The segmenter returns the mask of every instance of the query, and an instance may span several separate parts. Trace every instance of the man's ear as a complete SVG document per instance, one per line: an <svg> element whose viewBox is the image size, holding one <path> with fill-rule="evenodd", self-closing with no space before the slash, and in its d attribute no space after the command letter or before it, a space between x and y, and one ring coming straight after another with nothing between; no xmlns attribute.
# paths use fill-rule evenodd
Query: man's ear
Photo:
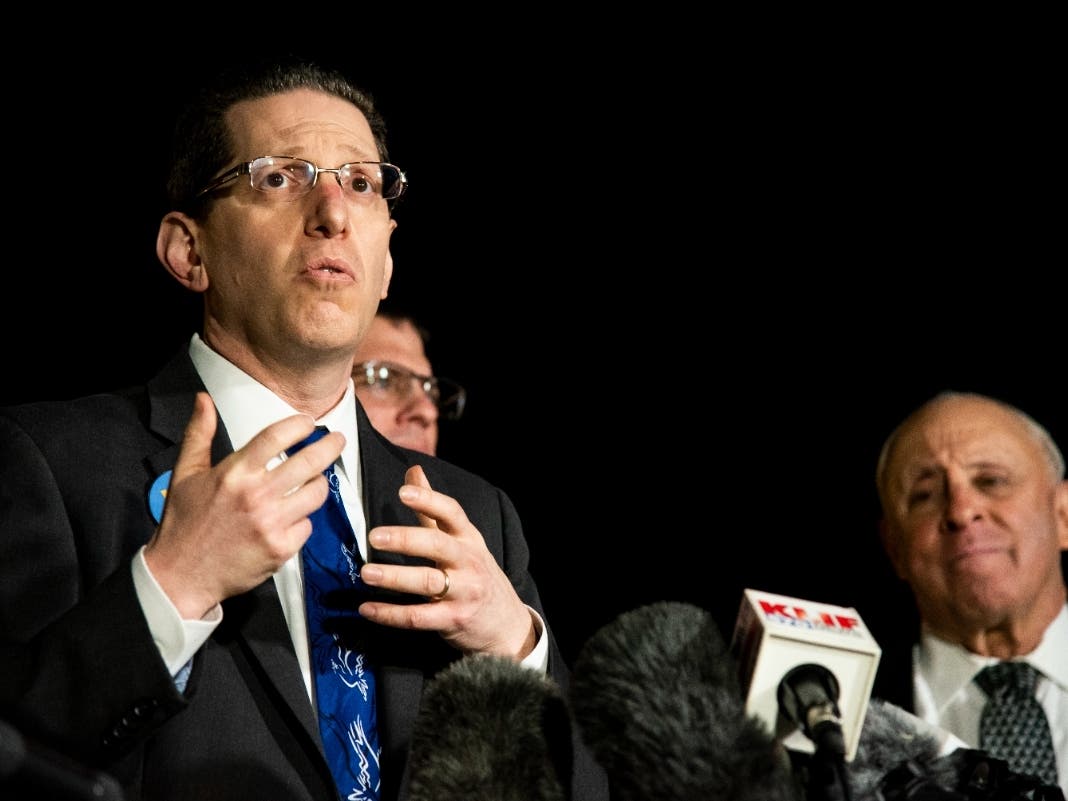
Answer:
<svg viewBox="0 0 1068 801"><path fill-rule="evenodd" d="M380 300L384 300L387 296L394 265L391 250L387 248L387 252L385 260L382 288L380 296ZM390 224L390 235L395 230L397 223L391 217Z"/></svg>
<svg viewBox="0 0 1068 801"><path fill-rule="evenodd" d="M157 237L156 250L158 258L171 275L186 287L196 292L204 292L208 286L208 275L197 248L198 225L192 218L180 212L173 211L166 214L161 221Z"/></svg>
<svg viewBox="0 0 1068 801"><path fill-rule="evenodd" d="M1068 550L1068 479L1063 479L1056 489L1055 506L1055 510L1058 539L1061 550Z"/></svg>

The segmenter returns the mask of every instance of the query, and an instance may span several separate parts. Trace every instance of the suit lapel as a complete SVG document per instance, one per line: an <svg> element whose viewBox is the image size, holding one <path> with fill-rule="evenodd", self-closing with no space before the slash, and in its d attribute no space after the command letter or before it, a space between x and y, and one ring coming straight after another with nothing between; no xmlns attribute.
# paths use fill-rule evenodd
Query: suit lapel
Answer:
<svg viewBox="0 0 1068 801"><path fill-rule="evenodd" d="M311 706L273 579L268 579L250 592L224 602L224 619L216 640L232 639L239 644L256 673L290 709L308 736L319 743L318 724ZM157 476L174 467L187 423L193 411L196 393L206 390L185 348L178 353L148 384L149 426L152 431L171 443L147 459L152 475ZM217 428L212 445L212 463L217 463L233 452L233 446L221 419L217 419Z"/></svg>
<svg viewBox="0 0 1068 801"><path fill-rule="evenodd" d="M319 728L294 651L291 636L282 611L273 577L250 591L223 602L224 620L220 628L231 630L250 663L258 668L256 672L291 711L308 737L319 744Z"/></svg>
<svg viewBox="0 0 1068 801"><path fill-rule="evenodd" d="M399 501L397 491L404 482L405 470L416 462L407 453L396 448L372 427L365 413L357 402L357 422L359 442L361 474L368 531L372 528L382 525L418 525L418 516ZM419 562L394 554L376 551L371 553L371 560L397 564L411 564Z"/></svg>
<svg viewBox="0 0 1068 801"><path fill-rule="evenodd" d="M436 664L436 654L446 650L444 642L437 634L383 629L381 638L392 642L385 648L390 660L377 671L378 691L379 731L384 763L392 762L395 771L397 761L402 759L415 726L425 680L424 669ZM357 420L363 488L368 530L381 525L418 525L418 516L400 502L397 492L404 481L405 470L423 457L396 448L372 427L362 408L357 402ZM418 564L426 561L381 551L371 551L371 561L396 564ZM406 763L403 772L407 774Z"/></svg>

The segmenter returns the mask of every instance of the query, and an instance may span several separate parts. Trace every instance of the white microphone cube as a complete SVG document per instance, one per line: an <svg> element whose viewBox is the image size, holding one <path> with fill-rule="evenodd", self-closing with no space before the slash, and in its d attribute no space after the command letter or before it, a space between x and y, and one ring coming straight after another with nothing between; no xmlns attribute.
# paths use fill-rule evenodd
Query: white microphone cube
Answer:
<svg viewBox="0 0 1068 801"><path fill-rule="evenodd" d="M854 608L819 603L746 588L737 620L730 648L739 665L741 686L746 695L746 713L763 721L773 735L788 749L813 754L815 746L799 727L779 712L778 691L781 680L793 668L803 664L821 665L833 673L839 684L838 704L848 762L854 759L882 651Z"/></svg>

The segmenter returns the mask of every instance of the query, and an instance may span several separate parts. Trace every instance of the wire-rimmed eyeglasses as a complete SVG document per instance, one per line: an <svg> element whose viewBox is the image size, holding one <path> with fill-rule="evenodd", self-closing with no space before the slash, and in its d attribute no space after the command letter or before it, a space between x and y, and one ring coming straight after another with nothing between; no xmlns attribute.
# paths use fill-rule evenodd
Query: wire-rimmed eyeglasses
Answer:
<svg viewBox="0 0 1068 801"><path fill-rule="evenodd" d="M368 387L374 392L381 392L393 397L399 402L406 402L417 392L424 392L437 408L441 417L450 420L461 418L466 402L466 390L454 381L442 377L421 375L393 363L377 360L354 363L353 378L357 389Z"/></svg>
<svg viewBox="0 0 1068 801"><path fill-rule="evenodd" d="M354 162L343 164L336 168L322 168L307 160L289 156L263 156L234 166L213 180L196 194L197 199L244 175L249 175L251 188L281 200L294 200L307 194L316 184L320 173L332 173L348 198L365 202L381 199L394 201L403 194L407 186L407 179L401 168L386 162Z"/></svg>

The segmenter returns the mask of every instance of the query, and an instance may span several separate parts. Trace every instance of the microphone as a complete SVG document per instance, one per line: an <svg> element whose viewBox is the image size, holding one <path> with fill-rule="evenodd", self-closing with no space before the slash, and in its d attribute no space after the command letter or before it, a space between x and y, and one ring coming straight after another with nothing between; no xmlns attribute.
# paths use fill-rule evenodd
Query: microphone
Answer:
<svg viewBox="0 0 1068 801"><path fill-rule="evenodd" d="M502 657L472 654L452 663L427 683L414 727L409 756L410 801L450 801L454 799L491 798L497 801L570 801L572 774L571 718L561 690L549 677Z"/></svg>
<svg viewBox="0 0 1068 801"><path fill-rule="evenodd" d="M117 780L108 774L91 770L60 753L28 740L12 725L0 719L0 790L3 798L15 801L22 799L37 801L44 799L61 799L65 801L123 801L125 795Z"/></svg>
<svg viewBox="0 0 1068 801"><path fill-rule="evenodd" d="M761 721L748 715L743 708L736 666L710 613L682 602L659 602L628 611L597 631L580 650L573 667L569 697L573 716L587 744L609 776L613 801L794 801L798 798L787 755Z"/></svg>
<svg viewBox="0 0 1068 801"><path fill-rule="evenodd" d="M837 703L840 692L838 681L833 673L823 665L804 663L789 670L778 685L777 696L780 711L791 721L800 726L802 731L815 745L817 753L823 752L844 759L846 749L839 708Z"/></svg>
<svg viewBox="0 0 1068 801"><path fill-rule="evenodd" d="M1013 772L1006 761L994 757L982 750L971 748L956 736L911 714L897 706L873 697L865 718L856 757L848 768L857 801L1064 801L1063 791L1055 785L1046 785L1037 777Z"/></svg>
<svg viewBox="0 0 1068 801"><path fill-rule="evenodd" d="M963 741L953 735L918 718L900 707L877 698L871 698L862 728L856 755L849 767L849 773L858 801L884 801L882 784L898 767L908 763L918 766L926 766L927 775L937 781L939 788L948 792L955 786L951 777L944 776L944 764L935 761L967 745Z"/></svg>
<svg viewBox="0 0 1068 801"><path fill-rule="evenodd" d="M739 678L745 694L745 712L762 720L787 749L802 753L816 753L817 740L827 754L840 754L844 761L852 761L857 751L860 734L882 652L855 609L813 602L746 588L729 650L739 663Z"/></svg>
<svg viewBox="0 0 1068 801"><path fill-rule="evenodd" d="M869 697L882 652L854 610L746 589L731 646L741 668L739 678L747 693L746 710L768 723L791 753L791 762L798 768L808 801L981 801L1040 801L1052 801L1058 788L1043 787L1036 778L1011 773L1005 762L966 745L961 739L889 703Z"/></svg>

